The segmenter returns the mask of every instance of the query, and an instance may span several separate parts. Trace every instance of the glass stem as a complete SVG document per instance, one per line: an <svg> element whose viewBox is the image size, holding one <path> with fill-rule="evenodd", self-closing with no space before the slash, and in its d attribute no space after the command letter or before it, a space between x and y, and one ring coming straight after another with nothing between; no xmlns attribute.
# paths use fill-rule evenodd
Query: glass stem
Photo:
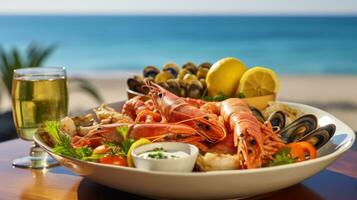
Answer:
<svg viewBox="0 0 357 200"><path fill-rule="evenodd" d="M47 156L47 154L37 143L33 141L32 143L32 147L30 149L30 156L35 157L42 157Z"/></svg>

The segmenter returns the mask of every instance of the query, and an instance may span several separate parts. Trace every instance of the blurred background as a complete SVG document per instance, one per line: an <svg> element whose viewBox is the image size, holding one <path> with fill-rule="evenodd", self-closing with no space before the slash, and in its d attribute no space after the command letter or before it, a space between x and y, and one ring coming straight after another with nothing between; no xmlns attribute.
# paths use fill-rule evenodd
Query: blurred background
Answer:
<svg viewBox="0 0 357 200"><path fill-rule="evenodd" d="M303 0L295 1L289 0L251 1L228 0L88 0L0 0L0 63L2 70L11 64L3 62L5 57L12 61L12 65L22 65L32 59L28 53L35 51L37 64L47 66L65 66L71 79L70 108L72 112L86 109L96 106L100 102L112 102L126 99L126 79L136 73L140 73L145 66L152 65L160 67L167 62L175 62L180 65L189 61L195 63L214 62L221 58L231 56L239 58L248 66L263 66L271 68L279 74L281 85L280 99L304 103L319 107L335 114L356 129L357 113L357 25L357 1L351 0L336 1L332 0ZM11 105L5 82L1 87L0 96L0 109L5 115Z"/></svg>

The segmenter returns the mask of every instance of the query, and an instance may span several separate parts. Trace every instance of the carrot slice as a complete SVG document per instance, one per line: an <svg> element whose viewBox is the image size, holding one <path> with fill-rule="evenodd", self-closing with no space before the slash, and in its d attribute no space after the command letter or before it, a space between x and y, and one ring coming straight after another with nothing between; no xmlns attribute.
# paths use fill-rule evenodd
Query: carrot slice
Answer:
<svg viewBox="0 0 357 200"><path fill-rule="evenodd" d="M317 151L315 147L310 143L305 141L300 142L296 143L301 146L306 154L307 152L309 156L309 159L315 159L317 156Z"/></svg>
<svg viewBox="0 0 357 200"><path fill-rule="evenodd" d="M291 154L293 158L297 159L299 161L304 161L305 159L305 155L308 154L310 160L311 159L315 159L317 156L317 152L314 146L311 144L307 142L303 141L304 142L300 142L290 143L286 145L289 149L290 147L290 154Z"/></svg>
<svg viewBox="0 0 357 200"><path fill-rule="evenodd" d="M293 158L298 160L299 161L304 161L305 159L305 153L303 149L299 144L295 143L290 143L285 146L289 148L290 148L290 153Z"/></svg>

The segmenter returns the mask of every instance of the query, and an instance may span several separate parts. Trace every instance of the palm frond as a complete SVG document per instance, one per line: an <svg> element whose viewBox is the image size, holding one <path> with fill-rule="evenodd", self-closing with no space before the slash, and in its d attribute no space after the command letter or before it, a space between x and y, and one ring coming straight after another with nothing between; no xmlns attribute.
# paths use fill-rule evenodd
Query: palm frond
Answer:
<svg viewBox="0 0 357 200"><path fill-rule="evenodd" d="M32 44L32 47L29 47L28 54L28 66L26 67L38 67L42 66L44 62L54 51L57 47L56 45L52 45L48 47L44 48L42 48L34 44Z"/></svg>
<svg viewBox="0 0 357 200"><path fill-rule="evenodd" d="M31 67L41 67L48 58L56 49L58 45L52 45L45 47L39 45L35 43L30 43L26 50L25 54L21 54L21 52L15 47L7 52L0 44L0 70L3 81L9 94L11 95L13 72L15 69ZM103 99L96 89L91 83L84 79L80 78L73 79L77 83L79 89L87 93L95 99L98 103L102 103Z"/></svg>
<svg viewBox="0 0 357 200"><path fill-rule="evenodd" d="M11 93L12 81L13 70L14 70L12 63L12 59L2 47L0 47L0 54L1 60L0 65L2 76L2 78L8 92Z"/></svg>

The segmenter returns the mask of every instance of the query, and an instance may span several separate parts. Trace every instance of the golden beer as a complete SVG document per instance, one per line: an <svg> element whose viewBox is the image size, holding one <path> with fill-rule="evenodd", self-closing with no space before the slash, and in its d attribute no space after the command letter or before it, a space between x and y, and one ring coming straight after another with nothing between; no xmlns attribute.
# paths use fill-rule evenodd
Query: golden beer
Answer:
<svg viewBox="0 0 357 200"><path fill-rule="evenodd" d="M68 95L66 77L64 76L40 75L42 76L32 76L14 77L12 91L12 100L14 121L19 136L25 140L31 140L34 134L42 123L48 120L58 120L66 116L68 112Z"/></svg>

